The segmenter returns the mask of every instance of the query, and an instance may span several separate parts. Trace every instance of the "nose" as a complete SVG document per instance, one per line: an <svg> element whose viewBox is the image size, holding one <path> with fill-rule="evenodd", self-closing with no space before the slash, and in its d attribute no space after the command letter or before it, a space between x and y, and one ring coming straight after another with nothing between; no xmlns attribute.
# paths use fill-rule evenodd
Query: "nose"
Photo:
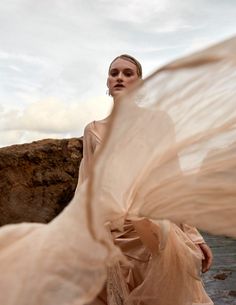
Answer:
<svg viewBox="0 0 236 305"><path fill-rule="evenodd" d="M123 82L123 74L121 70L117 76L117 81L119 82Z"/></svg>

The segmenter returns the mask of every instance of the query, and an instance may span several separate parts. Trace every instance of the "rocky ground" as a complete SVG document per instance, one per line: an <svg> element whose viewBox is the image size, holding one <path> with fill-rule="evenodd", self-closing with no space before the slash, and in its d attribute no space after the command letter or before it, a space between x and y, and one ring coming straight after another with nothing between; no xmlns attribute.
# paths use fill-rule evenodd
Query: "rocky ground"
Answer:
<svg viewBox="0 0 236 305"><path fill-rule="evenodd" d="M205 239L212 249L214 256L214 260L213 265L210 271L206 273L203 277L204 282L208 293L216 305L236 305L236 240L224 237L212 236L208 235L204 235Z"/></svg>
<svg viewBox="0 0 236 305"><path fill-rule="evenodd" d="M77 183L79 166L82 155L82 138L73 138L75 139L51 140L44 140L22 145L16 145L0 149L0 225L25 221L32 222L41 222L46 223L55 217L69 202L72 197ZM212 249L214 256L214 263L210 271L206 274L203 277L207 291L215 303L215 305L236 305L236 241L229 238L205 235L205 239Z"/></svg>

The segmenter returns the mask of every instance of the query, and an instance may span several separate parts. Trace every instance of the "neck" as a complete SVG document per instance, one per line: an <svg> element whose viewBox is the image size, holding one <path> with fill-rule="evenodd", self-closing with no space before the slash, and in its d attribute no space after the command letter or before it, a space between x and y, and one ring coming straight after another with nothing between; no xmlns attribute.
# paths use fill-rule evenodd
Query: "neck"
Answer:
<svg viewBox="0 0 236 305"><path fill-rule="evenodd" d="M123 94L121 93L113 97L113 102L114 104L118 102L119 102L119 101L121 98Z"/></svg>

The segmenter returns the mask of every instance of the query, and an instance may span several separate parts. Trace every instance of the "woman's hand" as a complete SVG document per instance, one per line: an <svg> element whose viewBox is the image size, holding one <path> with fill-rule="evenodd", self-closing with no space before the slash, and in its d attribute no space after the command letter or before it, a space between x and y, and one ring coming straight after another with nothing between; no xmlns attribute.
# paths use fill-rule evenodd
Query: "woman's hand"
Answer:
<svg viewBox="0 0 236 305"><path fill-rule="evenodd" d="M209 246L205 243L200 243L202 244L198 244L198 245L200 248L203 254L204 258L202 261L202 271L203 273L207 272L210 268L212 264L213 259L213 255L211 250Z"/></svg>

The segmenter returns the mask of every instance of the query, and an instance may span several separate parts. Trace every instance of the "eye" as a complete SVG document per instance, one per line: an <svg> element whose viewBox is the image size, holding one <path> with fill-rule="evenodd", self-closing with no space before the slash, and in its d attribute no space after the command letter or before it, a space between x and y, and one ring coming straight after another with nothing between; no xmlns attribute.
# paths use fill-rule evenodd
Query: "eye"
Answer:
<svg viewBox="0 0 236 305"><path fill-rule="evenodd" d="M118 70L111 70L110 72L110 76L114 77L118 75Z"/></svg>
<svg viewBox="0 0 236 305"><path fill-rule="evenodd" d="M127 77L130 77L134 75L134 72L132 70L128 69L124 71L124 75Z"/></svg>

